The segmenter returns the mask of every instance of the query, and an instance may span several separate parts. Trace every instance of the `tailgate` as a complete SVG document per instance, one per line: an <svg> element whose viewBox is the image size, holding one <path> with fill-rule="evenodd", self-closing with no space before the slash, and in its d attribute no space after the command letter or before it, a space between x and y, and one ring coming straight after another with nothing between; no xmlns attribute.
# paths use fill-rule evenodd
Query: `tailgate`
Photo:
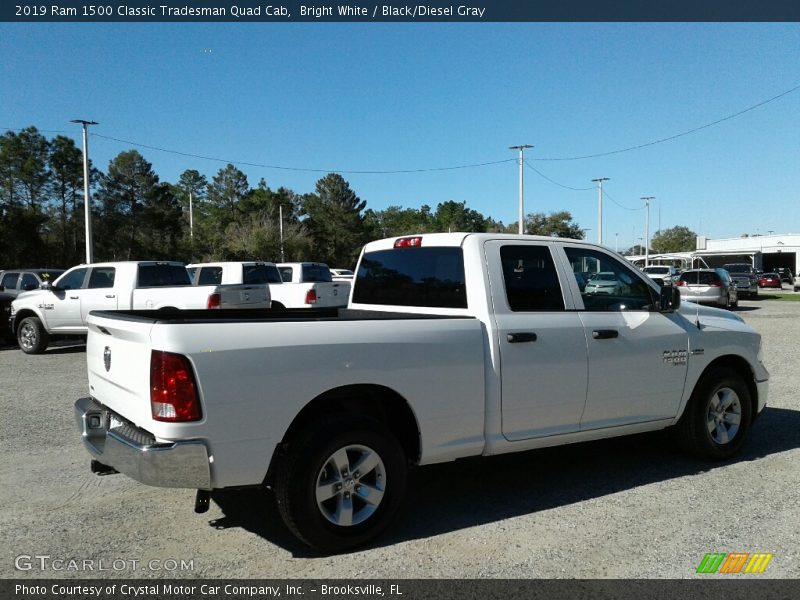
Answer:
<svg viewBox="0 0 800 600"><path fill-rule="evenodd" d="M149 319L133 319L111 318L90 314L88 321L88 334L86 352L90 394L101 403L139 426L145 426L151 421L150 394L149 390L151 345L150 332L155 322Z"/></svg>
<svg viewBox="0 0 800 600"><path fill-rule="evenodd" d="M269 308L271 298L268 284L231 284L229 285L221 285L217 287L221 297L220 308L226 308L230 309L241 308Z"/></svg>
<svg viewBox="0 0 800 600"><path fill-rule="evenodd" d="M316 299L315 307L333 307L346 306L348 303L351 285L350 282L319 282L312 284L312 289L316 290Z"/></svg>

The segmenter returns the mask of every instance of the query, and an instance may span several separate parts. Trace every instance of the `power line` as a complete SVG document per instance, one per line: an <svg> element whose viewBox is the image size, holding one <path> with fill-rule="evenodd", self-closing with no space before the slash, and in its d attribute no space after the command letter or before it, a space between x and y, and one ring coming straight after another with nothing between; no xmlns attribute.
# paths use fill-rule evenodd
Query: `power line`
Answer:
<svg viewBox="0 0 800 600"><path fill-rule="evenodd" d="M800 89L800 84L790 89L770 98L760 102L742 110L714 121L680 133L645 143L611 151L588 155L569 157L555 157L545 158L541 157L532 159L539 161L563 161L578 160L608 156L636 150L670 141L699 131L732 119L779 99Z"/></svg>
<svg viewBox="0 0 800 600"><path fill-rule="evenodd" d="M594 189L593 187L581 188L577 188L565 185L558 182L545 175L540 171L534 167L525 159L525 164L532 170L540 176L546 180L556 185L565 189L576 191L585 191Z"/></svg>
<svg viewBox="0 0 800 600"><path fill-rule="evenodd" d="M616 205L621 208L625 210L632 211L636 211L643 210L645 206L634 208L626 207L618 202L611 196L610 196L606 190L603 190L603 196L610 200Z"/></svg>
<svg viewBox="0 0 800 600"><path fill-rule="evenodd" d="M302 172L356 174L398 174L443 171L482 167L517 161L512 158L487 162L453 166L395 170L357 170L333 169L307 168L265 164L247 162L200 155L148 145L94 133L92 136L153 150L188 157L237 165L280 170Z"/></svg>

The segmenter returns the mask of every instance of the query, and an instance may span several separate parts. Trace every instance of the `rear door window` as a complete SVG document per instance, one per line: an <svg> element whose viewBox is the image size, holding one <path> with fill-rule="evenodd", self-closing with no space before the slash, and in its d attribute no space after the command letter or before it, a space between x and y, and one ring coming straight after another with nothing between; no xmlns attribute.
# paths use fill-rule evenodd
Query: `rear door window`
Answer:
<svg viewBox="0 0 800 600"><path fill-rule="evenodd" d="M419 247L415 248L400 248L371 252L364 255L356 275L353 303L446 308L467 308L467 301L462 249L458 247Z"/></svg>
<svg viewBox="0 0 800 600"><path fill-rule="evenodd" d="M113 288L115 276L115 267L97 267L92 269L91 275L90 275L88 287L91 289L104 288Z"/></svg>
<svg viewBox="0 0 800 600"><path fill-rule="evenodd" d="M292 282L293 274L293 267L280 267L279 269L281 277L283 282L288 282L288 283Z"/></svg>
<svg viewBox="0 0 800 600"><path fill-rule="evenodd" d="M26 291L33 290L37 289L40 285L39 281L36 276L32 273L23 273L21 278L20 285L20 289Z"/></svg>
<svg viewBox="0 0 800 600"><path fill-rule="evenodd" d="M500 253L507 300L511 310L517 312L542 311L560 311L565 309L562 293L554 263L549 249L543 246L523 245L506 245L501 248Z"/></svg>

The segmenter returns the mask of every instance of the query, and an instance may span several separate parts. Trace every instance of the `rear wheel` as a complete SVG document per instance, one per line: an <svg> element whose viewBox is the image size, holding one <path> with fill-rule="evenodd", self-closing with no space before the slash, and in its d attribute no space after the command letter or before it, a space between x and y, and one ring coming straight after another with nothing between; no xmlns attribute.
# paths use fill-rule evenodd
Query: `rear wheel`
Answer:
<svg viewBox="0 0 800 600"><path fill-rule="evenodd" d="M720 367L713 369L704 375L697 385L678 425L679 437L684 448L700 458L708 460L720 460L730 457L741 448L750 425L752 412L752 401L749 389L740 375L730 368Z"/></svg>
<svg viewBox="0 0 800 600"><path fill-rule="evenodd" d="M400 506L405 490L407 475L406 457L398 441L380 422L360 417L339 417L311 426L290 441L276 471L274 489L279 510L284 521L293 534L309 546L325 552L339 552L363 545L381 533L388 525Z"/></svg>
<svg viewBox="0 0 800 600"><path fill-rule="evenodd" d="M25 354L42 354L46 349L49 342L49 336L47 332L44 328L39 318L35 317L27 317L20 322L17 331L17 340L20 347Z"/></svg>

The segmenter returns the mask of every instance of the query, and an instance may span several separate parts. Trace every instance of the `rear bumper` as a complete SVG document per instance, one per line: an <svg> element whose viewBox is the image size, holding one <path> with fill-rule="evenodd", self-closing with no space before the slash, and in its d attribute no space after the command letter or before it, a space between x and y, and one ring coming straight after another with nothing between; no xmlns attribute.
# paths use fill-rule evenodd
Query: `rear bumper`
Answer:
<svg viewBox="0 0 800 600"><path fill-rule="evenodd" d="M161 487L211 489L209 457L207 447L202 441L158 442L152 434L126 421L92 398L81 398L75 404L75 419L85 447L93 459L144 484Z"/></svg>

